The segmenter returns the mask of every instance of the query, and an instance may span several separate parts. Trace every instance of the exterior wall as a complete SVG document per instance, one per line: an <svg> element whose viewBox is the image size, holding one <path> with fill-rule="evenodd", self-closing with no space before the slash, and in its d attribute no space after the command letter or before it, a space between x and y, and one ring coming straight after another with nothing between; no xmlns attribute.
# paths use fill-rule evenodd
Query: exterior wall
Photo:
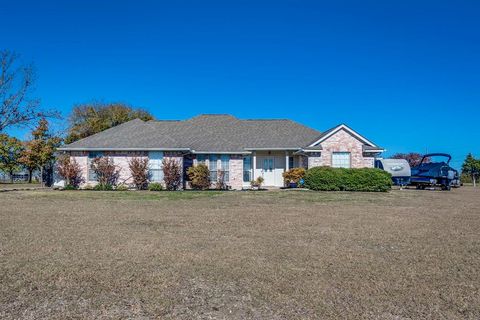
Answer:
<svg viewBox="0 0 480 320"><path fill-rule="evenodd" d="M363 154L363 161L364 167L373 168L375 167L375 155L373 154Z"/></svg>
<svg viewBox="0 0 480 320"><path fill-rule="evenodd" d="M301 155L299 156L298 157L298 165L299 167L307 169L308 167L308 157Z"/></svg>
<svg viewBox="0 0 480 320"><path fill-rule="evenodd" d="M307 168L317 167L318 166L322 166L323 164L322 160L321 155L320 153L310 153L307 159Z"/></svg>
<svg viewBox="0 0 480 320"><path fill-rule="evenodd" d="M81 187L85 187L88 183L88 152L79 151L77 152L72 152L70 153L71 159L75 160L79 165L81 169L82 173L83 183L79 186Z"/></svg>
<svg viewBox="0 0 480 320"><path fill-rule="evenodd" d="M129 167L129 162L133 157L144 158L148 158L148 152L139 151L135 152L107 151L109 152L104 152L104 156L112 158L115 165L119 171L119 175L118 184L124 184L129 185L133 183ZM78 152L70 152L70 157L76 161L81 166L83 182L80 186L82 188L89 186L94 186L98 183L95 181L88 181L88 152L84 151ZM183 155L178 152L164 152L164 159L176 159L183 171ZM55 185L58 186L64 186L64 181L57 174Z"/></svg>
<svg viewBox="0 0 480 320"><path fill-rule="evenodd" d="M230 159L229 165L229 169L230 181L227 183L232 189L237 190L241 190L243 187L243 156L241 155L232 155Z"/></svg>
<svg viewBox="0 0 480 320"><path fill-rule="evenodd" d="M133 181L129 167L129 163L134 157L141 158L147 158L149 153L143 152L134 152L126 151L128 152L114 151L109 152L104 152L103 157L110 157L113 161L114 165L116 166L119 171L119 175L118 184L120 185L124 184L125 185L129 185L133 183ZM91 184L96 184L96 182L88 182Z"/></svg>
<svg viewBox="0 0 480 320"><path fill-rule="evenodd" d="M374 167L374 156L365 157L363 153L363 143L344 130L340 130L321 143L322 151L320 156L317 154L312 154L308 162L309 167L318 166L332 166L332 152L350 152L351 158L350 160L352 168Z"/></svg>
<svg viewBox="0 0 480 320"><path fill-rule="evenodd" d="M225 182L227 186L234 190L242 190L243 186L243 156L236 154L231 154L229 162L229 181ZM221 160L220 157L217 161L217 168L221 170ZM208 157L205 160L205 165L209 166L210 162L208 158L209 154L204 154ZM195 154L193 161L193 165L199 165ZM211 184L211 188L215 188L215 183L214 180ZM187 184L187 188L189 187Z"/></svg>

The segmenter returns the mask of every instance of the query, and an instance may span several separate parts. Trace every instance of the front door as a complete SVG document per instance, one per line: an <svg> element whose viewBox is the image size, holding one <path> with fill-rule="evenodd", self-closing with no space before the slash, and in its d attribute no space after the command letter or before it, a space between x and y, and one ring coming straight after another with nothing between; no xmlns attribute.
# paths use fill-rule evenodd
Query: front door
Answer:
<svg viewBox="0 0 480 320"><path fill-rule="evenodd" d="M264 185L267 186L274 186L275 184L275 172L274 167L275 169L274 162L274 157L265 157L264 159L263 157L262 169L262 173L264 180Z"/></svg>

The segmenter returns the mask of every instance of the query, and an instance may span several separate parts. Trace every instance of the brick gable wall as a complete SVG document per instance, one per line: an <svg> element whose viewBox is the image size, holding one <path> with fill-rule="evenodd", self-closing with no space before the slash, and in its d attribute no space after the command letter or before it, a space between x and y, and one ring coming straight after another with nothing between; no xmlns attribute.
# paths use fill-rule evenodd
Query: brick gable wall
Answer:
<svg viewBox="0 0 480 320"><path fill-rule="evenodd" d="M351 156L351 167L355 168L374 167L374 157L363 153L363 143L346 131L342 129L337 132L321 143L322 150L321 153L314 153L309 156L308 161L308 167L323 166L332 166L332 156L333 152L350 152Z"/></svg>

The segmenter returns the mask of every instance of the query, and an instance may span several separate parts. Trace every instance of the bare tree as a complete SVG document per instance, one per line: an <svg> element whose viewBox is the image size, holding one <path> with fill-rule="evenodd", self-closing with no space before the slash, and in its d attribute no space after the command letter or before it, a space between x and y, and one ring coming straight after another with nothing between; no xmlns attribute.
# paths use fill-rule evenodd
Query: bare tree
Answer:
<svg viewBox="0 0 480 320"><path fill-rule="evenodd" d="M13 52L6 50L0 51L0 132L4 131L6 127L15 126L19 126L26 125L39 118L46 117L59 117L59 113L52 111L45 111L40 108L40 100L31 98L30 95L34 88L35 74L33 65L23 65L18 62L19 55Z"/></svg>

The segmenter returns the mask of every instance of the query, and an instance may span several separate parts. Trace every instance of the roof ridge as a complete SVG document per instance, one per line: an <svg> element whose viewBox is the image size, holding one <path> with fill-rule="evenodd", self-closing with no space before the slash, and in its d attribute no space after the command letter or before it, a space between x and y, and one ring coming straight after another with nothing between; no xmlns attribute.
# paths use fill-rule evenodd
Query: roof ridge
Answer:
<svg viewBox="0 0 480 320"><path fill-rule="evenodd" d="M291 119L283 118L249 118L247 119L241 119L239 120L246 121L292 121Z"/></svg>

